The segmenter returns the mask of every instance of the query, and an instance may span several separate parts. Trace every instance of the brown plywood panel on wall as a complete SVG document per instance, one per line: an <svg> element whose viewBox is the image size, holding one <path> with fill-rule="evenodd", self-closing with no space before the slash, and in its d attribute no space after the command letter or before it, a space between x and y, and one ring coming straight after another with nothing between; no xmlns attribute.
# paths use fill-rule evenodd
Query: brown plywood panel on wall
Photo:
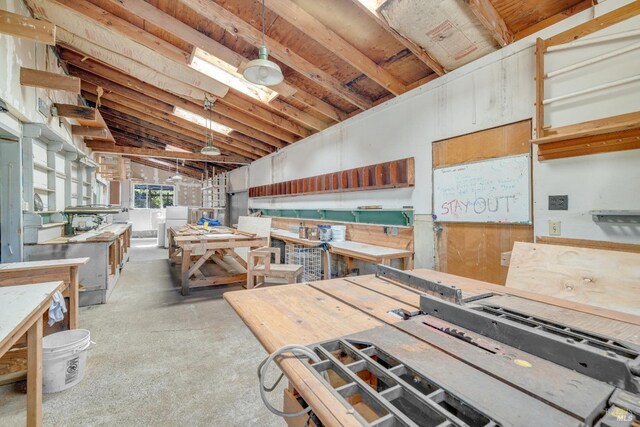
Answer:
<svg viewBox="0 0 640 427"><path fill-rule="evenodd" d="M531 226L525 225L513 225L462 223L449 223L443 225L443 229L437 241L437 266L438 270L457 275L497 284L505 285L509 267L501 265L501 253L511 251L514 243L518 241L527 242L533 242L533 230Z"/></svg>
<svg viewBox="0 0 640 427"><path fill-rule="evenodd" d="M121 201L121 182L119 181L110 181L109 184L109 203L112 205L120 205Z"/></svg>
<svg viewBox="0 0 640 427"><path fill-rule="evenodd" d="M496 224L484 223L438 223L436 231L436 264L439 271L493 283L504 285L507 277L508 267L501 265L501 254L512 250L515 241L533 242L533 227L529 225ZM441 167L489 159L530 153L531 119L437 142L433 144L433 167Z"/></svg>
<svg viewBox="0 0 640 427"><path fill-rule="evenodd" d="M481 131L433 143L433 167L440 167L519 154L525 154L530 152L531 127L531 119L508 125Z"/></svg>

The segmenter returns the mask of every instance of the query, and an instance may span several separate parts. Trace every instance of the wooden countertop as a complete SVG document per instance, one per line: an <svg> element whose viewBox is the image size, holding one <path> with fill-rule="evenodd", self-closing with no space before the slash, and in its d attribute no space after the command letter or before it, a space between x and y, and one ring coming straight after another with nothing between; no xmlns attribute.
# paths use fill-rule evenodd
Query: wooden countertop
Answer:
<svg viewBox="0 0 640 427"><path fill-rule="evenodd" d="M377 259L386 258L390 259L407 257L413 254L411 251L351 241L331 241L327 243L332 253L349 256L352 255L358 257L370 259ZM277 229L272 229L270 237L274 238L289 241L307 246L317 246L324 242L305 239L301 239L298 234L287 230Z"/></svg>
<svg viewBox="0 0 640 427"><path fill-rule="evenodd" d="M33 270L38 270L50 268L73 267L82 265L89 262L90 258L86 257L81 258L76 258L52 260L32 261L22 262L6 263L0 264L0 273L16 271Z"/></svg>
<svg viewBox="0 0 640 427"><path fill-rule="evenodd" d="M111 242L115 240L133 226L130 222L125 224L111 224L98 229L89 231L72 237L60 237L38 244L41 245L65 244L82 243L90 243Z"/></svg>
<svg viewBox="0 0 640 427"><path fill-rule="evenodd" d="M24 333L23 326L35 315L41 315L44 307L49 305L52 295L57 291L62 290L65 286L64 282L59 281L57 282L48 282L36 284L0 287L0 355L5 353Z"/></svg>

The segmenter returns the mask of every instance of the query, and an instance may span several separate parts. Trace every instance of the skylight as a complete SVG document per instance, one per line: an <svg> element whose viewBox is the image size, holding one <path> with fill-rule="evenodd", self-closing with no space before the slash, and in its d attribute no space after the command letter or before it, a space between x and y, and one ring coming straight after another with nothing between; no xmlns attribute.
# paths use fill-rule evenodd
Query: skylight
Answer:
<svg viewBox="0 0 640 427"><path fill-rule="evenodd" d="M268 88L247 82L243 77L228 64L223 68L220 60L214 56L201 49L196 47L193 52L190 66L194 69L252 98L262 102L267 103L278 96L278 92Z"/></svg>
<svg viewBox="0 0 640 427"><path fill-rule="evenodd" d="M174 109L174 114L177 116L207 128L211 127L214 131L219 133L228 134L234 130L221 124L209 119L201 115L188 111L176 106Z"/></svg>

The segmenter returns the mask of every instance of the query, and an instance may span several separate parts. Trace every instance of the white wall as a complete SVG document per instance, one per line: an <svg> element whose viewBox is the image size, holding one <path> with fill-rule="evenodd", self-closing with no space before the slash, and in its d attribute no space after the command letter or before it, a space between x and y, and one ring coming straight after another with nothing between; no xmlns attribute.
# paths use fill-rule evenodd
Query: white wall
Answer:
<svg viewBox="0 0 640 427"><path fill-rule="evenodd" d="M536 36L546 38L591 19L594 11L587 10L539 33L471 63L429 83L251 164L249 168L249 183L251 187L320 174L407 157L415 157L416 185L413 189L390 190L249 200L251 208L350 208L367 204L378 204L391 209L411 204L426 225L431 209L432 142L535 117L534 46ZM592 221L587 211L601 209L640 209L640 149L620 153L586 156L571 159L542 162L534 161L534 226L536 235L548 235L548 220L562 219L562 237L640 243L638 231L620 230L600 226ZM615 91L605 97L584 98L572 103L580 107L571 114L572 123L589 120L607 115L640 110L640 98L635 90L635 96L630 96L624 91ZM548 194L569 194L569 210L561 213L546 210ZM430 266L433 242L431 238L416 254L416 265ZM596 16L626 4L629 0L608 0L595 7ZM557 126L567 123L567 106L551 110L549 120ZM603 68L596 66L588 70L596 81L602 81ZM596 103L602 100L617 105L614 112ZM633 68L634 59L625 58L626 67ZM636 21L625 23L627 27L637 25ZM433 236L423 230L420 235Z"/></svg>

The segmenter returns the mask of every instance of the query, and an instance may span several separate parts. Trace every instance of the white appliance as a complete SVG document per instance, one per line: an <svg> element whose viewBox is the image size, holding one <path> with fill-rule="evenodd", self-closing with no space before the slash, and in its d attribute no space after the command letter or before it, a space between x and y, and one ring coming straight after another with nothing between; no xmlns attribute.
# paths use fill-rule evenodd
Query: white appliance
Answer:
<svg viewBox="0 0 640 427"><path fill-rule="evenodd" d="M169 239L167 234L169 229L172 227L182 226L188 224L189 211L189 207L185 206L173 206L165 208L165 228L166 226L164 247L168 248Z"/></svg>

